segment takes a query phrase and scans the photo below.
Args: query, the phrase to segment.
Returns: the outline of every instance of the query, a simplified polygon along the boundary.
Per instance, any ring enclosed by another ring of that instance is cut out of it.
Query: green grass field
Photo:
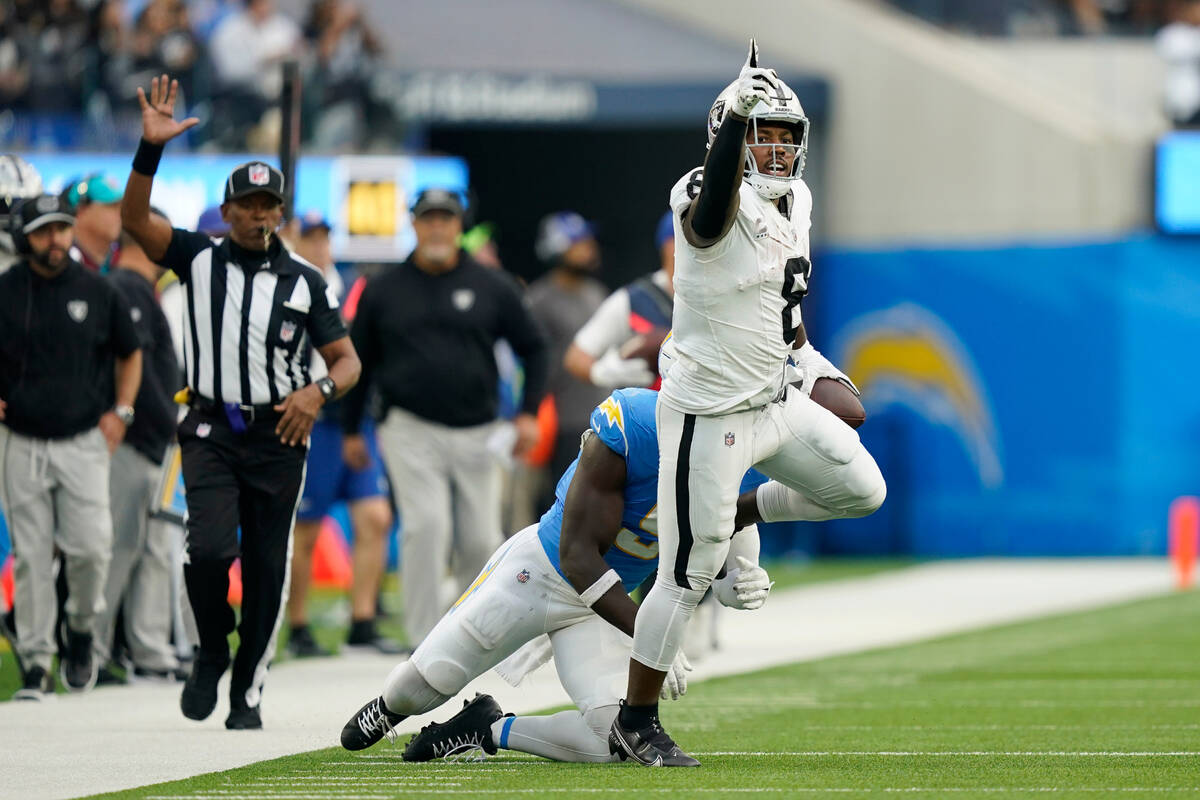
[[[383,744],[356,756],[334,748],[105,797],[138,798],[334,798],[371,800],[398,797],[728,797],[903,796],[958,798],[1051,795],[1057,798],[1136,797],[1195,797],[1200,795],[1200,592],[1191,592],[1097,611],[996,628],[932,641],[693,684],[683,702],[664,704],[664,722],[679,742],[704,762],[699,770],[652,770],[624,765],[563,765],[506,752],[481,764],[404,764],[398,748]],[[803,625],[780,634],[803,636]]]
[[[913,561],[900,559],[824,559],[806,562],[795,560],[770,562],[766,564],[778,590],[809,584],[865,576],[910,565]],[[314,636],[321,645],[336,652],[345,640],[349,608],[346,593],[333,589],[314,589],[310,595],[309,614]],[[404,627],[400,624],[401,606],[399,582],[393,573],[385,582],[383,597],[385,607],[392,612],[392,616],[381,619],[380,629],[383,634],[399,641],[405,641]],[[22,684],[7,642],[0,637],[0,701],[7,701]],[[280,639],[277,661],[286,659],[286,633]],[[237,633],[231,635],[231,646],[237,648]],[[65,689],[59,684],[58,693],[65,693]]]

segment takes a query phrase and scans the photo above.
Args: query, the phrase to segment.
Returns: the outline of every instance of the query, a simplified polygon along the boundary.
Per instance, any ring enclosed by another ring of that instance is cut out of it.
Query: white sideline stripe
[[[810,757],[843,756],[890,756],[906,757],[929,756],[1045,756],[1068,757],[1200,757],[1200,751],[1165,751],[1159,752],[1137,751],[943,751],[747,751],[708,751],[692,753],[697,756],[783,757],[791,756]]]

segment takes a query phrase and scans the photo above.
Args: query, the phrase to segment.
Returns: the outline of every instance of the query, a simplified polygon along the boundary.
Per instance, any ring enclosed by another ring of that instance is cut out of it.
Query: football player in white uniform
[[[676,233],[673,333],[663,349],[663,382],[656,410],[660,457],[658,504],[660,555],[656,583],[637,615],[627,694],[608,738],[613,753],[649,766],[696,766],[700,763],[679,748],[658,722],[657,697],[696,605],[724,563],[732,538],[739,482],[751,466],[775,480],[757,494],[762,520],[798,519],[817,520],[868,515],[880,506],[886,493],[883,477],[855,431],[802,392],[790,388],[789,357],[795,355],[806,383],[822,375],[844,377],[810,348],[792,348],[806,344],[798,306],[808,287],[811,194],[801,178],[809,125],[796,95],[773,71],[759,67],[754,42],[739,78],[719,95],[709,114],[709,153],[704,167],[680,179],[669,195]]]

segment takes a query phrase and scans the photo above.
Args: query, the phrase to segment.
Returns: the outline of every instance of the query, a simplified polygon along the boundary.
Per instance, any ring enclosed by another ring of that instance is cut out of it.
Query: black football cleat
[[[261,730],[263,726],[259,706],[250,707],[243,705],[233,705],[225,722],[225,727],[230,730]]]
[[[199,651],[193,663],[192,671],[183,688],[180,701],[182,713],[188,718],[195,720],[204,720],[212,713],[216,706],[218,697],[218,684],[230,662],[228,654],[212,654]]]
[[[617,755],[621,761],[631,760],[644,766],[657,767],[700,767],[699,761],[682,751],[665,731],[657,718],[653,719],[650,725],[638,730],[627,729],[622,726],[619,715],[614,721],[608,737],[610,753]]]
[[[397,737],[393,727],[407,717],[404,715],[394,713],[387,709],[382,697],[378,697],[365,704],[344,726],[341,735],[341,744],[346,750],[355,751],[365,749],[377,743],[386,736],[391,742]]]
[[[464,708],[445,723],[433,723],[426,726],[410,740],[402,755],[403,759],[410,762],[423,762],[441,758],[469,761],[482,759],[484,754],[495,755],[498,749],[491,735],[491,725],[505,715],[492,696],[478,693],[472,701],[464,701]]]

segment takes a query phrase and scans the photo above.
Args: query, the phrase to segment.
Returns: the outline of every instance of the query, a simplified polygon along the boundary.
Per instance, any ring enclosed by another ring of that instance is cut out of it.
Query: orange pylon
[[[1169,510],[1169,553],[1174,566],[1179,590],[1190,588],[1192,584],[1198,549],[1200,545],[1200,498],[1193,496],[1181,496],[1172,501]]]

